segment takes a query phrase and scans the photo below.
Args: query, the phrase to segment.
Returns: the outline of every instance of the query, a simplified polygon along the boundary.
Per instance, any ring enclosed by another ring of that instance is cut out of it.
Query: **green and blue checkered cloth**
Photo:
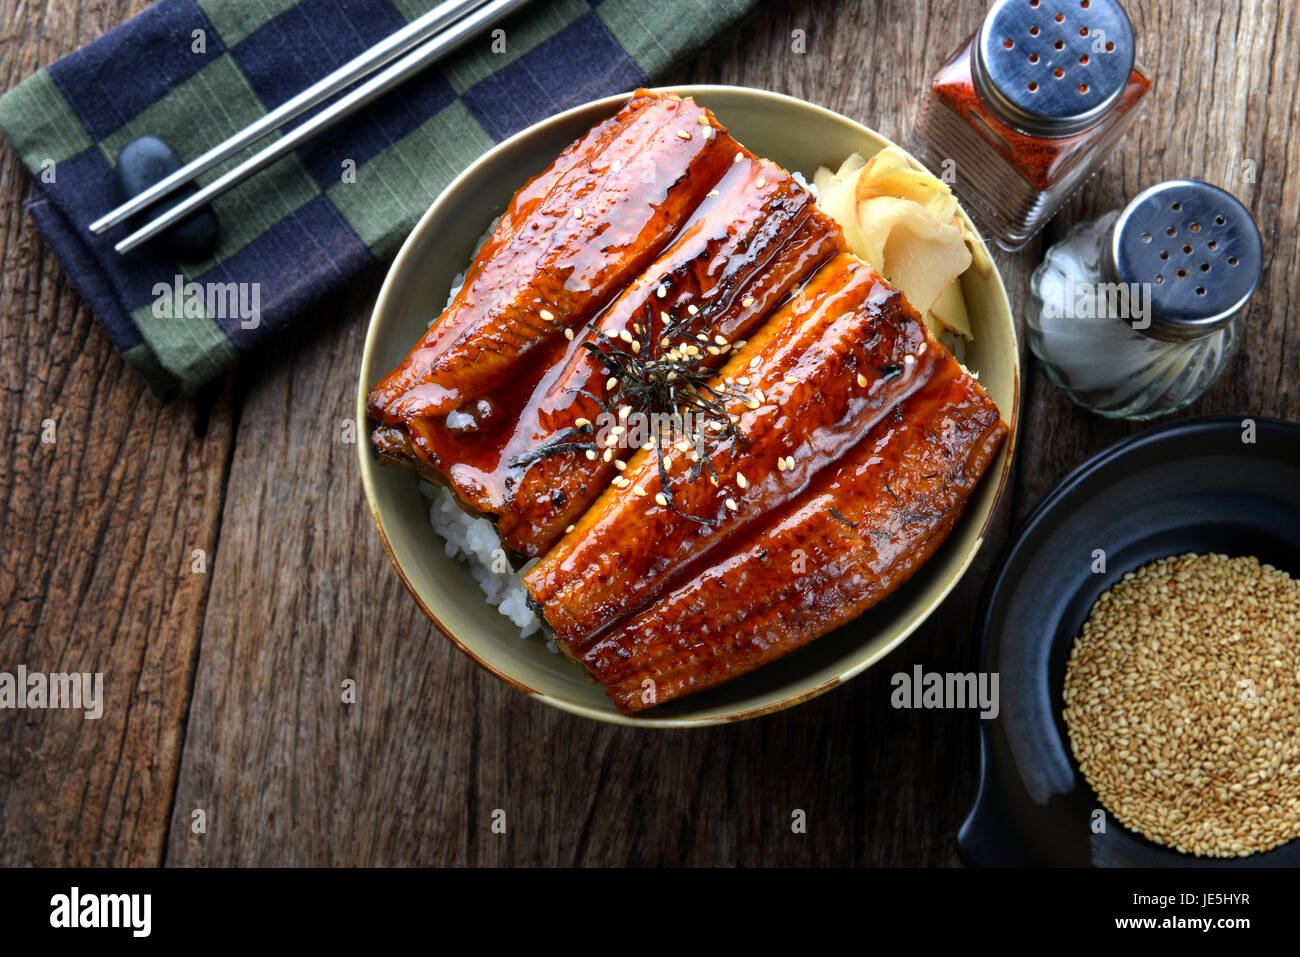
[[[0,128],[40,189],[26,208],[117,347],[159,393],[194,390],[374,262],[391,257],[427,206],[456,174],[495,143],[553,113],[595,98],[634,89],[747,11],[758,0],[536,0],[504,23],[505,51],[493,52],[490,32],[212,203],[221,227],[216,250],[203,261],[173,262],[157,243],[118,257],[112,248],[137,222],[92,238],[86,226],[120,202],[113,167],[122,145],[146,133],[163,138],[188,162],[433,6],[436,0],[162,0],[135,18],[24,81],[0,99]],[[260,314],[255,327],[236,310],[160,309],[162,286],[175,287],[177,275],[187,284],[258,284]],[[239,161],[236,157],[199,179],[207,183]]]

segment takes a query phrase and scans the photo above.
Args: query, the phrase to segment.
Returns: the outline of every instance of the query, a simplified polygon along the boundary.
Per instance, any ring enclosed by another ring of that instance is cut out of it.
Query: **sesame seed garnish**
[[[692,304],[687,306],[688,314],[693,316],[698,314],[698,308]]]
[[[667,289],[666,285],[660,284],[656,289],[656,296],[659,298],[665,298],[667,293]]]
[[[786,470],[793,470],[795,467],[795,460],[793,456],[786,456]]]
[[[703,343],[709,342],[707,334],[703,333],[698,333],[695,337],[697,340]]]
[[[634,340],[633,339],[629,331],[623,330],[618,334],[618,338],[625,342],[630,343]]]
[[[778,470],[782,472],[786,471],[787,467],[786,462],[784,457],[778,457]]]
[[[575,525],[571,524],[565,528],[565,535],[573,532],[575,528]]]
[[[607,448],[604,453],[603,457],[603,461],[607,462],[607,463],[611,461],[614,453],[612,448]]]
[[[765,186],[767,182],[764,177],[759,177],[756,182],[756,186],[761,189]]]
[[[761,363],[761,357],[756,356],[750,360],[749,365],[750,368],[753,369],[757,368]]]
[[[706,115],[702,114],[697,116],[697,122],[701,125],[707,127],[711,125]]]
[[[623,164],[621,159],[615,159],[612,163],[610,168],[612,172],[618,173],[622,168]]]
[[[565,328],[564,333],[567,340],[573,341],[574,337],[573,330],[569,328]]]
[[[705,195],[708,197],[716,197],[720,195],[718,190],[715,189],[711,191]]]
[[[669,456],[664,456],[662,462],[665,472],[671,471],[674,460],[672,456],[668,455]]]
[[[614,485],[619,488],[624,488],[631,484],[629,480],[620,475],[614,477],[613,482]]]
[[[719,356],[722,354],[722,350],[715,346],[711,345],[706,348],[707,353],[712,356]]]
[[[631,344],[631,349],[634,354],[639,354],[641,349],[641,345],[640,341],[633,341]]]
[[[861,373],[857,373],[856,380],[859,387],[866,387],[869,383],[868,377]]]
[[[761,403],[757,398],[750,398],[746,404],[751,410],[755,410],[759,408]]]
[[[597,457],[596,451],[592,450],[586,450],[585,453],[586,458],[590,461],[594,461]]]
[[[677,130],[677,136],[684,140],[691,140],[691,134],[684,130]]]
[[[736,341],[732,344],[736,350],[743,349],[747,344],[747,340],[741,340]]]
[[[647,493],[643,487],[639,484],[633,486],[632,490],[634,495],[640,497],[644,497]]]
[[[615,466],[618,471],[624,471],[627,467],[626,462],[620,459],[615,462]]]
[[[626,428],[622,425],[612,426],[610,430],[611,435],[617,436],[622,434],[626,432]]]
[[[783,381],[788,385],[795,385],[799,384],[799,380],[795,377],[791,375],[786,375]]]
[[[667,497],[661,492],[655,494],[655,502],[662,507],[666,507],[668,503]]]
[[[592,424],[590,420],[584,417],[576,418],[574,422],[575,427],[582,427],[589,426]]]
[[[750,378],[746,376],[742,376],[736,379],[737,384],[744,386],[748,386],[750,383]]]
[[[709,480],[712,485],[716,487],[720,484],[716,476],[710,474]]]
[[[671,344],[669,339],[667,337],[663,337],[660,341],[661,348],[668,349]]]
[[[727,344],[727,341],[725,337],[721,335],[714,335],[714,342],[719,346],[723,346]]]
[[[652,451],[654,448],[654,444],[652,441],[648,441],[642,445],[641,448],[644,451]]]
[[[1243,858],[1300,837],[1300,779],[1294,762],[1300,735],[1300,681],[1295,654],[1296,621],[1300,621],[1300,581],[1254,558],[1185,554],[1156,561],[1129,573],[1099,597],[1074,640],[1060,695],[1070,748],[1084,778],[1112,819],[1156,843],[1196,857]]]
[[[748,487],[748,481],[742,473],[738,472],[736,477],[738,488],[744,489]]]
[[[915,355],[909,354],[904,355],[904,365],[910,365],[915,363],[916,359]]]
[[[689,451],[691,447],[691,445],[687,439],[682,439],[677,442],[675,446],[678,451],[683,453]]]
[[[546,309],[541,309],[539,312],[539,316],[546,321],[551,321],[555,318],[553,313]]]
[[[630,416],[632,409],[631,405],[623,405],[619,407],[618,414],[618,418],[621,420],[626,419]]]
[[[619,383],[617,377],[610,377],[606,382],[606,391],[612,391],[616,389]]]
[[[584,214],[583,208],[579,207],[575,207],[573,210],[573,215],[575,219],[582,219]]]
[[[669,314],[665,311],[660,311],[660,319],[662,323],[667,324],[671,321]]]
[[[734,160],[738,162],[743,159],[743,152],[739,151],[734,155]]]
[[[755,389],[755,396],[760,403],[767,402],[766,397],[764,391],[761,389]]]
[[[743,308],[749,308],[754,305],[756,300],[752,297],[745,297],[741,304]]]
[[[724,503],[726,508],[734,512],[738,510],[738,506],[736,502],[731,498],[727,498]]]

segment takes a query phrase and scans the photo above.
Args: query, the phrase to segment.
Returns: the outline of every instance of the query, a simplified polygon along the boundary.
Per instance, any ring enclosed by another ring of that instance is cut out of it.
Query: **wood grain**
[[[20,203],[32,190],[11,151],[0,156],[0,249],[4,278],[0,298],[0,367],[6,400],[0,422],[5,450],[0,469],[0,670],[103,672],[104,715],[95,721],[68,711],[6,711],[0,714],[0,861],[6,864],[155,865],[162,862],[209,577],[191,572],[193,550],[215,551],[226,463],[234,439],[230,394],[164,405],[151,396],[140,378],[124,364],[37,236]],[[147,4],[100,2],[81,5],[5,3],[0,75],[5,88]],[[41,440],[46,421],[53,421],[52,444]]]
[[[10,453],[0,473],[7,547],[0,558],[0,663],[106,662],[131,709],[95,724],[60,716],[0,715],[0,863],[119,862],[180,864],[861,864],[954,865],[954,837],[973,788],[976,723],[969,713],[896,711],[889,706],[890,675],[918,663],[933,671],[971,671],[978,655],[971,627],[981,588],[1010,530],[1072,466],[1133,429],[1078,411],[1025,362],[1024,422],[1016,480],[996,533],[942,610],[885,662],[843,688],[796,709],[733,727],[658,733],[598,725],[533,703],[488,676],[438,635],[398,584],[366,513],[351,445],[342,440],[369,310],[381,276],[370,274],[226,383],[202,440],[195,437],[196,408],[154,404],[115,357],[16,210],[23,189],[11,156],[3,157],[5,290],[0,300],[8,406],[1,424]],[[1029,272],[1068,223],[1122,204],[1122,198],[1166,177],[1197,176],[1225,185],[1251,207],[1266,232],[1267,269],[1237,365],[1189,414],[1222,411],[1300,418],[1293,351],[1300,338],[1286,295],[1300,278],[1292,226],[1299,218],[1293,56],[1300,30],[1287,0],[1249,0],[1224,6],[1163,0],[1129,4],[1156,87],[1143,120],[1107,168],[1024,253],[997,257],[1014,304],[1023,301]],[[736,83],[783,91],[844,112],[907,145],[918,95],[933,70],[979,22],[981,5],[883,0],[835,3],[771,2],[667,80]],[[0,41],[7,83],[126,15],[126,4],[49,2],[36,54],[13,34]],[[191,540],[215,549],[202,581],[176,575]],[[43,458],[33,437],[46,408],[60,409],[60,442]],[[357,703],[342,703],[342,682],[357,681]],[[1243,159],[1253,159],[1257,182],[1239,182]],[[31,4],[0,0],[10,22]],[[792,833],[794,811],[806,812],[807,834]],[[191,830],[194,809],[206,812],[206,834]],[[793,53],[794,30],[806,31],[806,54]],[[495,810],[505,811],[505,834],[492,831]]]

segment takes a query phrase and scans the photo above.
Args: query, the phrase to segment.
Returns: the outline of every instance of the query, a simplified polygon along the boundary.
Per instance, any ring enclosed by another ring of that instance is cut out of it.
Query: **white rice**
[[[815,183],[809,182],[801,172],[797,171],[791,171],[791,177],[801,186],[808,190],[812,195],[815,202],[820,202],[820,198],[819,191]]]
[[[520,629],[520,637],[528,637],[540,631],[540,622],[527,603],[527,592],[522,580],[523,570],[516,572],[511,569],[494,526],[489,519],[472,517],[460,507],[449,490],[422,480],[419,484],[420,490],[430,502],[430,521],[433,528],[444,540],[445,553],[466,563],[485,595],[488,602]]]

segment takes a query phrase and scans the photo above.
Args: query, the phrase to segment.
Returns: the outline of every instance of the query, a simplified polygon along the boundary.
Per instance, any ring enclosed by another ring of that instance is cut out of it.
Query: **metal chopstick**
[[[138,213],[172,192],[313,107],[433,37],[453,23],[487,5],[490,0],[446,0],[343,65],[264,116],[94,222],[89,227],[91,234],[99,235]]]

